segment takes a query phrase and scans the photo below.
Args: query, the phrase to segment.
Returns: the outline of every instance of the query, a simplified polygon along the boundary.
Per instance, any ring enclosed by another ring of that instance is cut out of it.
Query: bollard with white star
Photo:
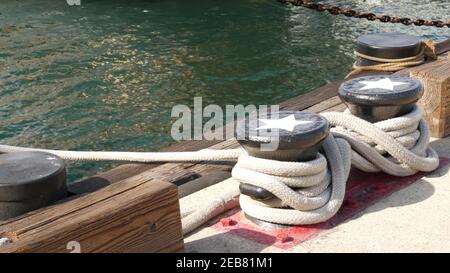
[[[329,133],[330,126],[328,121],[320,115],[313,113],[294,111],[284,111],[267,114],[263,116],[250,115],[247,119],[239,124],[236,131],[236,137],[238,141],[248,154],[255,157],[283,161],[306,161],[314,159],[317,155],[323,141],[327,137]],[[261,188],[252,185],[241,183],[240,186],[241,193],[251,196],[256,199],[263,200],[272,197],[272,194]]]
[[[406,76],[390,75],[372,75],[352,79],[343,83],[340,87],[338,93],[340,98],[347,106],[352,114],[371,122],[375,122],[406,114],[412,110],[416,102],[420,99],[423,94],[423,87],[420,81]]]

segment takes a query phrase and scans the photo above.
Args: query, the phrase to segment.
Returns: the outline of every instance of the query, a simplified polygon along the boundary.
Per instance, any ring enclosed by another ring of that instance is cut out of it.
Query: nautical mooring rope
[[[336,136],[343,138],[349,142],[353,149],[352,156],[352,164],[363,171],[368,172],[377,172],[382,171],[395,176],[406,176],[411,175],[419,171],[427,172],[432,171],[438,167],[439,163],[439,159],[438,155],[429,145],[430,134],[426,121],[422,118],[423,114],[422,110],[416,106],[411,112],[401,116],[375,123],[371,123],[350,114],[348,110],[343,113],[335,112],[327,112],[322,114],[334,127],[331,132]]]
[[[294,225],[319,223],[327,220],[336,214],[344,199],[346,182],[349,174],[351,163],[351,150],[349,145],[345,140],[337,138],[330,134],[323,144],[325,155],[319,154],[316,159],[306,162],[285,162],[256,158],[244,155],[240,156],[237,164],[233,169],[232,174],[233,178],[245,183],[260,187],[272,193],[276,198],[260,201],[255,200],[245,195],[240,195],[240,206],[245,213],[257,219],[272,223]]]
[[[193,152],[130,152],[108,151],[75,151],[61,150],[43,149],[22,147],[0,144],[0,153],[35,151],[45,152],[54,154],[66,160],[81,161],[121,161],[142,163],[163,162],[188,162],[211,161],[217,161],[236,160],[239,155],[244,151],[240,148],[236,149],[217,150],[209,149],[204,149]]]
[[[357,51],[353,51],[355,56],[363,59],[380,63],[381,64],[368,65],[366,66],[358,65],[355,61],[352,67],[352,71],[344,77],[347,78],[353,75],[359,74],[365,71],[391,72],[396,72],[409,67],[417,66],[425,62],[426,58],[425,52],[425,48],[423,46],[420,51],[417,55],[410,57],[398,59],[390,59],[375,57],[363,54]]]
[[[181,207],[183,235],[189,233],[210,219],[222,213],[239,205],[246,214],[258,219],[274,223],[291,225],[310,224],[326,221],[334,215],[341,206],[344,199],[346,182],[349,174],[351,163],[351,150],[349,145],[345,140],[337,138],[330,134],[323,144],[325,155],[319,153],[316,159],[306,162],[288,162],[258,158],[242,153],[232,171],[232,177],[223,183],[229,184],[229,190],[220,194],[210,201],[200,207],[187,205]],[[260,187],[272,193],[275,198],[262,201],[258,201],[240,193],[238,187],[241,182]]]
[[[245,213],[255,218],[269,222],[281,224],[311,224],[325,221],[333,216],[340,207],[344,199],[345,189],[350,163],[357,168],[367,172],[377,172],[382,171],[397,176],[404,176],[411,175],[419,171],[432,171],[438,167],[439,163],[438,155],[432,148],[428,147],[429,139],[429,131],[426,123],[422,118],[422,110],[416,106],[410,113],[373,124],[350,114],[347,109],[344,113],[334,112],[328,112],[321,114],[329,120],[332,127],[332,133],[324,143],[325,156],[320,154],[316,159],[308,162],[283,162],[251,157],[247,155],[241,155],[232,172],[234,180],[258,186],[272,193],[276,198],[268,200],[258,201],[244,195],[240,195],[240,206]],[[236,206],[235,197],[240,194],[236,183],[231,192],[225,193],[203,208],[199,209],[188,216],[182,219],[184,235],[193,230],[211,218],[219,214],[219,210]]]
[[[263,188],[272,193],[276,198],[260,201],[255,200],[241,194],[240,205],[244,212],[258,219],[270,222],[284,224],[311,224],[325,221],[335,214],[343,202],[346,183],[351,164],[357,168],[367,172],[383,171],[396,176],[406,176],[421,171],[432,171],[438,167],[439,161],[437,153],[429,146],[429,131],[426,123],[422,118],[422,110],[416,106],[411,112],[404,115],[372,124],[349,113],[327,112],[321,114],[333,125],[332,132],[323,143],[324,156],[320,153],[316,159],[306,162],[284,162],[251,157],[242,149],[218,150],[206,149],[195,152],[156,152],[152,153],[124,152],[86,152],[37,149],[0,145],[0,152],[40,151],[52,153],[69,160],[114,160],[140,162],[166,162],[232,160],[237,160],[237,165],[233,168],[231,182],[235,183],[230,191],[222,194],[202,208],[182,207],[182,221],[184,234],[193,230],[211,218],[237,205],[236,198],[239,194],[238,182],[243,182]]]

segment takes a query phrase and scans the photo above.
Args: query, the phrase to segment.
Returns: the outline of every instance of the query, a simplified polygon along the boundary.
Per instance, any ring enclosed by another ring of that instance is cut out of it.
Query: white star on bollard
[[[257,130],[264,129],[281,129],[292,132],[297,125],[303,125],[312,123],[312,121],[296,120],[295,116],[294,115],[290,115],[281,119],[259,119],[259,121],[264,123],[264,125],[257,128]]]
[[[359,81],[359,83],[366,85],[358,90],[377,89],[394,90],[394,87],[399,85],[408,84],[404,82],[400,82],[392,81],[390,80],[392,79],[386,78],[375,81]]]

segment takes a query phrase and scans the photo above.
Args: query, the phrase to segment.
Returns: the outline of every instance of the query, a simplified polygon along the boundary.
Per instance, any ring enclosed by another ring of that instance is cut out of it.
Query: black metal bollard
[[[419,54],[421,50],[421,41],[418,37],[395,32],[393,33],[379,33],[363,35],[358,38],[357,41],[356,51],[360,53],[371,57],[385,59],[400,59],[413,57]],[[356,63],[359,66],[368,66],[383,63],[358,57]]]
[[[328,136],[330,128],[329,122],[321,116],[313,113],[294,111],[281,111],[283,112],[270,113],[264,118],[251,116],[239,125],[236,131],[238,141],[250,156],[267,159],[282,161],[308,161],[316,158],[318,152],[324,139]],[[240,183],[240,190],[242,194],[248,195],[257,200],[265,200],[273,197],[273,195],[265,189],[244,183]],[[257,119],[255,123],[256,127],[252,128],[250,121],[252,119]],[[277,133],[273,132],[277,129]]]
[[[370,122],[376,122],[392,118],[406,114],[412,110],[416,102],[420,99],[423,94],[423,87],[420,81],[406,76],[388,75],[372,75],[357,78],[344,82],[340,87],[338,93],[341,100],[345,103],[352,114]]]
[[[63,160],[55,155],[41,152],[20,152],[0,155],[0,220],[5,220],[42,207],[64,198],[67,194],[65,165]]]

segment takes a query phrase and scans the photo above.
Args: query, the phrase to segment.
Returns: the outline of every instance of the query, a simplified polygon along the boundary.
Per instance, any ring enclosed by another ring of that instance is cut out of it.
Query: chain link
[[[351,9],[328,5],[320,3],[312,2],[304,0],[277,0],[280,2],[286,4],[290,4],[294,6],[301,6],[310,9],[316,10],[322,12],[327,12],[333,15],[344,15],[348,17],[358,18],[362,18],[371,21],[377,20],[384,23],[400,23],[406,25],[425,26],[440,27],[438,28],[446,27],[450,28],[450,21],[445,22],[441,20],[435,20],[413,19],[405,17],[398,17],[387,15],[377,15],[373,13],[367,12],[361,12]]]

